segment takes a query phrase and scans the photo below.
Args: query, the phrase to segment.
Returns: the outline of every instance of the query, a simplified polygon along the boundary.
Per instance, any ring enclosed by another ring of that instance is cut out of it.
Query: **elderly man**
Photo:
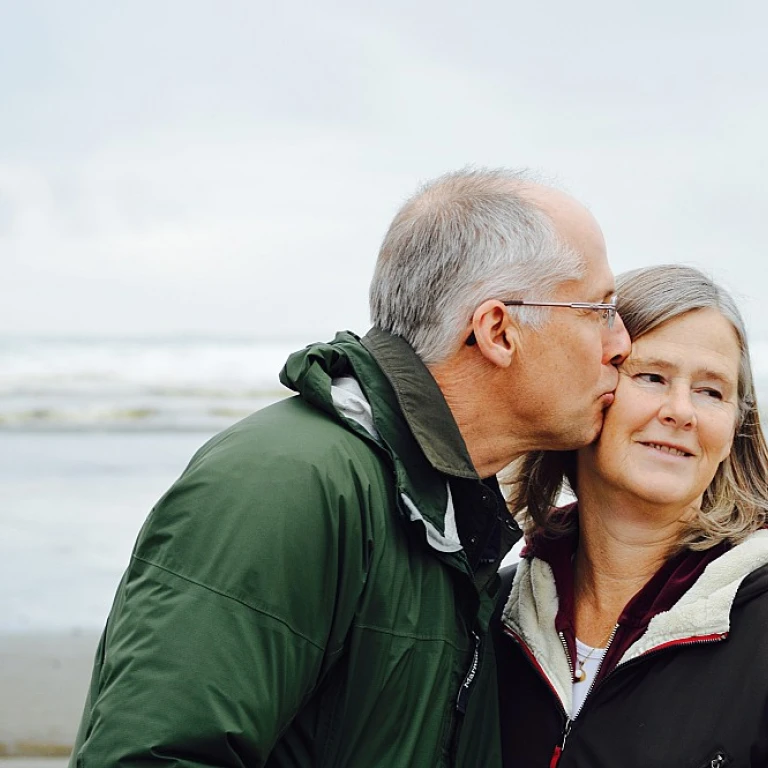
[[[565,194],[504,170],[448,174],[423,188],[398,214],[385,237],[370,290],[373,329],[362,339],[348,332],[290,356],[280,380],[299,395],[260,411],[209,441],[153,511],[140,534],[101,641],[71,766],[147,765],[389,768],[500,765],[495,661],[487,633],[501,560],[520,535],[499,491],[494,474],[526,450],[578,448],[596,438],[618,377],[616,366],[628,353],[629,340],[614,306],[614,284],[599,226],[583,207]]]

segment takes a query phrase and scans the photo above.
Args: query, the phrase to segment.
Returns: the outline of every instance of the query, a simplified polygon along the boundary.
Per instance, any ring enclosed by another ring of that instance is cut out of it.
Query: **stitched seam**
[[[133,559],[165,572],[182,580],[188,583],[193,584],[207,591],[235,602],[259,614],[266,616],[275,620],[286,627],[290,632],[304,640],[322,652],[326,650],[324,647],[294,628],[283,618],[271,612],[250,604],[242,599],[228,594],[220,590],[200,582],[194,579],[176,572],[164,566],[146,559],[134,554]]]
[[[467,647],[462,647],[452,642],[444,637],[433,635],[427,635],[415,633],[399,632],[386,628],[378,627],[366,624],[355,623],[353,627],[398,638],[430,642],[441,642],[451,647],[455,650],[462,652],[466,651]]]

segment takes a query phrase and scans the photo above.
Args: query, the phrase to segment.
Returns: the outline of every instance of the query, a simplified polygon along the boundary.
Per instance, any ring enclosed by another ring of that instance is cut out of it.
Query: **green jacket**
[[[208,441],[147,518],[120,586],[98,649],[85,710],[70,765],[88,767],[145,765],[354,768],[458,765],[490,768],[501,764],[493,645],[485,639],[498,585],[497,565],[519,534],[501,504],[496,485],[479,481],[439,387],[409,346],[400,339],[375,329],[362,341],[348,332],[290,356],[280,379],[300,394],[258,412]],[[458,497],[464,514],[491,515],[496,531],[472,568],[456,531]]]

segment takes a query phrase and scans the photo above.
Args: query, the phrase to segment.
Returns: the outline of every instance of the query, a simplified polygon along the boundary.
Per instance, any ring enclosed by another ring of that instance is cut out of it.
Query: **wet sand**
[[[98,633],[73,631],[65,633],[5,634],[0,637],[0,757],[23,756],[57,756],[59,760],[40,762],[51,768],[66,764],[66,758],[73,744],[84,702],[94,654],[98,640]],[[14,761],[2,760],[0,768],[9,768],[23,765],[27,768],[37,768],[38,761]]]

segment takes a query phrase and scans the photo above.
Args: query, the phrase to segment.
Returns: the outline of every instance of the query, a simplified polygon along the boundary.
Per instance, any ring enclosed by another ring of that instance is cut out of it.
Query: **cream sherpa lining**
[[[622,664],[666,643],[691,638],[727,633],[730,626],[730,611],[738,589],[745,577],[758,568],[768,563],[768,529],[753,534],[740,544],[710,563],[696,582],[669,611],[657,614],[650,622],[646,631],[625,653],[618,664]],[[553,627],[559,606],[552,569],[546,562],[535,558],[520,561],[509,597],[502,614],[502,621],[505,626],[520,636],[553,686],[566,712],[572,711],[572,685],[571,672],[564,647]]]

